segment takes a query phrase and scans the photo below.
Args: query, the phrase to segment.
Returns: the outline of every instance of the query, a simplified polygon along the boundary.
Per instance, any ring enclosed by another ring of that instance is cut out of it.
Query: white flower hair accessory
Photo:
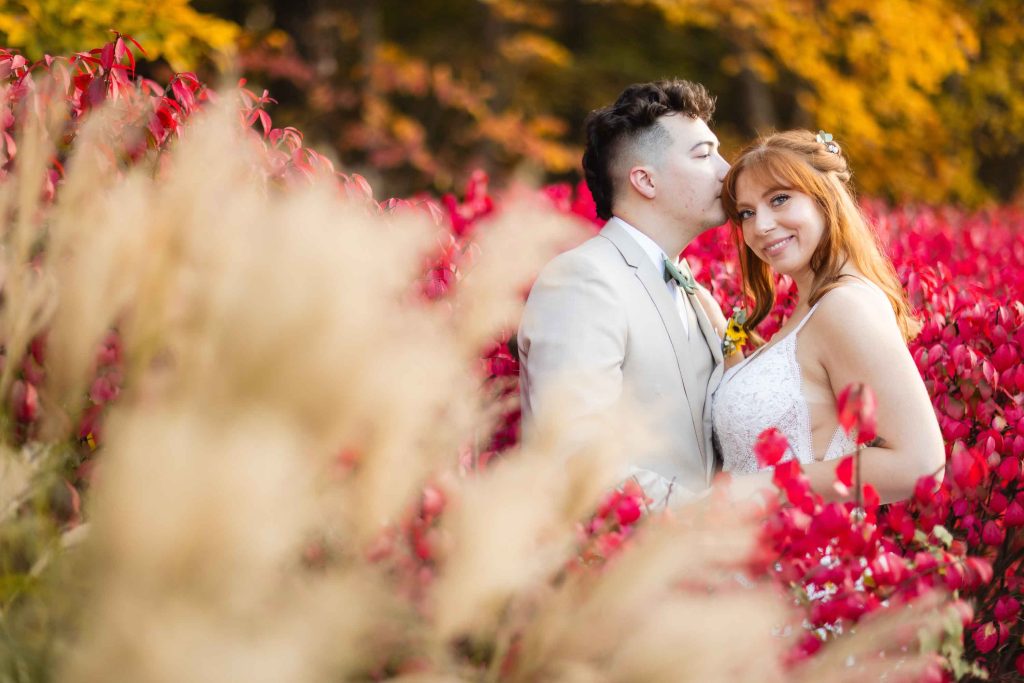
[[[838,155],[840,152],[840,147],[833,139],[833,135],[823,130],[819,130],[816,136],[816,141],[819,143],[824,145],[829,152]]]

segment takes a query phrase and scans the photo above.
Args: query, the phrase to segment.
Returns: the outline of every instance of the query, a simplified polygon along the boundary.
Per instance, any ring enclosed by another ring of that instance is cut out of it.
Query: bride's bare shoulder
[[[865,282],[850,278],[826,293],[819,301],[818,309],[815,316],[815,326],[825,336],[833,339],[838,335],[855,335],[861,338],[876,339],[894,334],[901,338],[892,307],[888,299],[880,289]]]

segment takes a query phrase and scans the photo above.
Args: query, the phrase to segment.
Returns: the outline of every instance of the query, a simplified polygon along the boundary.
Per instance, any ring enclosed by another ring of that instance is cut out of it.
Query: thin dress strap
[[[821,303],[820,298],[819,301],[811,307],[797,326],[793,331],[789,334],[795,337],[799,333],[802,328],[809,320],[814,312],[818,307]]]
[[[800,322],[795,329],[785,334],[781,339],[762,346],[758,348],[750,355],[743,359],[738,363],[727,371],[727,374],[736,374],[740,368],[746,365],[764,351],[787,342],[792,338],[794,341],[797,334],[807,322],[815,310],[821,302],[820,301],[811,307]]]

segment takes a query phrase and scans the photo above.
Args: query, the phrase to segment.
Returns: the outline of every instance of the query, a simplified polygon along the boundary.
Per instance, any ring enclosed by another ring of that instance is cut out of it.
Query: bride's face
[[[742,173],[737,180],[736,187],[737,208],[745,244],[762,260],[778,272],[795,277],[810,270],[810,260],[824,233],[824,218],[818,206],[812,197],[799,191],[764,182],[749,173]]]

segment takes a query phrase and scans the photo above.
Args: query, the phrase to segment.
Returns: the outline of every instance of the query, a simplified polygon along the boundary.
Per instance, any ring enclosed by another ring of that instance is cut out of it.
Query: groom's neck
[[[625,210],[621,212],[617,211],[615,215],[652,239],[669,257],[674,258],[697,236],[689,226],[682,226],[666,217],[647,212],[634,210]]]

